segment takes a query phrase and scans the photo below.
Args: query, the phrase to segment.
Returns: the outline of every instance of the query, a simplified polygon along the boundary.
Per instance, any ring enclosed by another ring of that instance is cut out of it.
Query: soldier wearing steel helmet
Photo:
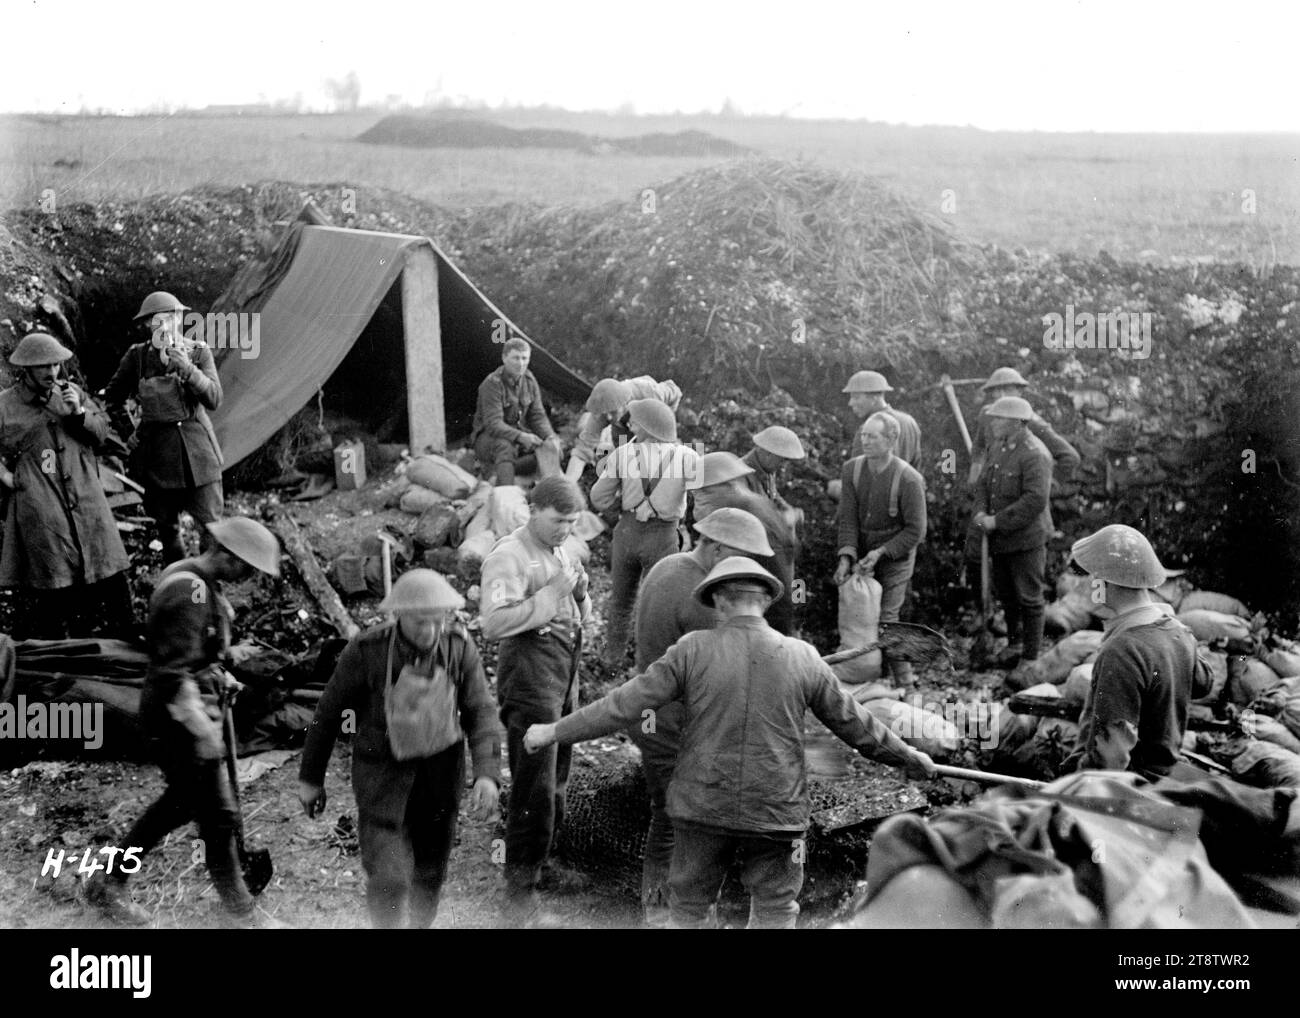
[[[455,834],[464,781],[465,748],[468,741],[473,769],[472,816],[485,820],[495,812],[500,780],[501,730],[476,644],[455,615],[466,603],[445,578],[431,569],[414,569],[400,576],[381,606],[393,619],[357,635],[344,650],[318,704],[305,744],[299,774],[298,796],[309,818],[319,816],[326,806],[324,779],[333,744],[341,729],[353,732],[352,783],[356,800],[362,863],[367,875],[366,898],[372,926],[428,928],[435,918]]]
[[[147,295],[134,319],[148,331],[149,339],[129,347],[105,390],[106,401],[123,436],[130,434],[131,422],[125,402],[133,399],[139,406],[139,421],[134,430],[131,473],[145,487],[144,506],[157,525],[165,561],[181,559],[186,552],[177,527],[180,513],[187,510],[197,523],[206,525],[220,518],[224,507],[221,477],[224,460],[209,414],[221,405],[222,389],[212,352],[201,339],[189,339],[183,332],[184,313],[190,309],[169,293],[160,291]]]
[[[147,637],[150,658],[139,713],[167,782],[163,795],[151,805],[129,831],[123,844],[148,852],[170,832],[195,819],[205,846],[205,861],[230,925],[253,926],[266,922],[255,915],[254,901],[243,879],[235,846],[236,805],[222,764],[225,748],[218,712],[203,699],[241,688],[223,666],[231,661],[230,630],[233,613],[222,592],[222,583],[243,581],[257,572],[277,577],[281,552],[278,540],[262,524],[240,516],[207,525],[211,539],[203,555],[174,562],[160,576],[150,601]],[[149,914],[131,901],[121,869],[87,887],[87,898],[113,920],[137,925],[149,921]]]
[[[921,459],[921,433],[915,417],[888,404],[885,393],[895,391],[882,373],[864,370],[854,373],[842,391],[849,396],[849,407],[863,424],[874,413],[883,411],[888,413],[899,422],[900,432],[895,454],[906,463],[919,470]],[[863,454],[861,430],[860,425],[854,436],[849,458],[854,458]]]
[[[988,414],[989,407],[1004,396],[1024,397],[1030,383],[1011,367],[1000,367],[993,372],[980,388],[987,396],[987,401],[981,408],[972,436],[971,465],[968,482],[971,486],[975,485],[983,468],[992,439],[992,419]],[[1080,455],[1071,444],[1058,434],[1046,420],[1035,412],[1027,424],[1028,430],[1043,444],[1054,464],[1053,481],[1065,481],[1071,479],[1080,463]]]
[[[1074,543],[1070,559],[1093,579],[1094,595],[1105,633],[1093,667],[1091,688],[1083,711],[1078,744],[1063,766],[1064,771],[1089,769],[1132,770],[1152,780],[1169,774],[1178,765],[1191,699],[1208,694],[1213,684],[1209,666],[1199,654],[1196,637],[1176,618],[1170,605],[1153,596],[1152,590],[1164,583],[1169,576],[1146,537],[1132,527],[1114,523]]]
[[[675,828],[669,878],[671,920],[678,927],[705,927],[732,860],[742,867],[742,882],[751,895],[750,927],[794,928],[799,911],[797,899],[803,883],[803,853],[795,842],[804,836],[810,817],[804,746],[804,717],[808,710],[841,739],[864,756],[900,766],[916,777],[934,777],[936,767],[927,755],[911,748],[867,712],[859,710],[812,645],[776,634],[763,618],[770,602],[781,594],[782,582],[748,558],[734,557],[721,560],[695,588],[694,598],[717,612],[717,628],[687,634],[648,668],[600,700],[557,722],[530,726],[524,745],[531,754],[555,745],[567,746],[614,732],[679,699],[685,705],[680,754],[669,785],[666,808]]]
[[[64,377],[62,365],[74,355],[44,332],[25,335],[8,360],[17,369],[18,383],[0,393],[0,500],[3,504],[3,544],[0,553],[0,586],[21,587],[29,592],[20,635],[53,639],[89,635],[98,616],[119,633],[131,624],[130,594],[125,570],[129,562],[99,478],[96,451],[108,438],[109,424],[103,412],[77,385]]]
[[[692,597],[695,588],[721,560],[738,555],[761,559],[773,555],[762,522],[750,512],[735,508],[719,508],[694,525],[700,539],[691,551],[672,554],[657,562],[643,582],[636,601],[635,669],[642,673],[686,633],[715,627],[717,616],[713,609]],[[668,907],[668,871],[673,845],[673,828],[666,812],[666,794],[680,747],[684,707],[679,701],[660,708],[649,723],[645,718],[626,731],[639,750],[651,803],[651,817],[644,850],[642,900],[646,925],[666,926]]]
[[[981,529],[988,534],[992,581],[1006,618],[1008,646],[1004,661],[1008,664],[1037,659],[1041,650],[1044,609],[1043,586],[1047,541],[1054,530],[1048,501],[1053,464],[1041,442],[1027,428],[1034,411],[1024,399],[1012,396],[1001,398],[989,407],[994,444],[976,489],[976,509],[972,519],[971,534],[978,535]]]
[[[781,471],[788,463],[800,461],[806,458],[806,453],[797,435],[791,429],[778,425],[774,425],[763,429],[753,436],[753,448],[740,460],[753,471],[743,478],[743,484],[756,494],[765,496],[780,508],[787,508],[788,504],[780,493],[778,484]]]
[[[615,449],[602,466],[601,475],[590,491],[591,504],[598,510],[618,506],[621,512],[613,533],[610,551],[612,586],[607,612],[606,644],[603,659],[606,668],[615,669],[622,665],[627,651],[630,618],[640,580],[660,559],[678,550],[678,529],[687,507],[687,486],[699,475],[700,454],[678,442],[675,415],[660,399],[633,400],[627,407],[634,440]]]
[[[774,502],[746,487],[745,480],[752,469],[731,452],[715,451],[702,456],[699,476],[692,486],[694,519],[702,519],[720,508],[740,509],[753,515],[761,522],[773,552],[771,556],[756,557],[756,561],[772,572],[781,580],[783,592],[770,607],[767,618],[772,627],[785,636],[794,632],[794,604],[792,595],[795,570],[800,548],[796,529]]]
[[[658,399],[676,413],[682,397],[681,388],[672,380],[658,382],[648,374],[628,379],[603,378],[596,383],[586,402],[585,411],[579,423],[579,430],[566,470],[566,476],[573,481],[579,480],[587,464],[592,464],[599,470],[604,458],[615,448],[633,439],[628,409],[633,400]]]

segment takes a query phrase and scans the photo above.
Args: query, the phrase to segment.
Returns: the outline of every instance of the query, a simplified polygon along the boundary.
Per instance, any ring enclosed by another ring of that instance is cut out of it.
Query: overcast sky
[[[464,0],[458,3],[257,2],[189,3],[184,0],[0,0],[0,33],[8,42],[0,66],[0,110],[13,111],[139,110],[294,98],[315,109],[331,108],[324,82],[356,70],[365,104],[396,94],[417,105],[431,96],[597,110],[633,104],[638,112],[717,111],[726,99],[743,112],[1022,130],[1173,131],[1294,131],[1300,129],[1296,45],[1300,6],[1295,0],[1236,0],[1232,2],[1119,0],[824,2],[721,2],[664,0],[643,3]]]

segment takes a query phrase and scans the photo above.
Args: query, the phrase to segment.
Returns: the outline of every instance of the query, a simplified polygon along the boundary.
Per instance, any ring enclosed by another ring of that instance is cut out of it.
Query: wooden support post
[[[280,506],[274,510],[274,526],[309,591],[323,612],[339,633],[346,639],[352,639],[360,630],[327,578],[316,559],[315,554],[293,517]]]
[[[402,298],[410,451],[416,456],[429,451],[441,454],[446,452],[446,433],[440,324],[437,258],[431,246],[423,244],[408,249],[402,279]]]

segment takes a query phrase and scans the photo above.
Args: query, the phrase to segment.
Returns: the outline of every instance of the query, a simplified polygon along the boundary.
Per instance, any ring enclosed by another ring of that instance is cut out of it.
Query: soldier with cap
[[[30,333],[17,346],[8,360],[18,371],[18,383],[0,393],[0,498],[3,502],[3,544],[0,553],[0,586],[21,586],[32,593],[22,625],[27,636],[53,639],[90,634],[96,615],[102,614],[111,630],[120,632],[131,625],[131,603],[126,571],[129,561],[101,484],[96,451],[108,438],[109,424],[102,410],[74,383],[63,377],[61,365],[74,355],[45,333]]]
[[[806,455],[803,446],[796,434],[787,427],[776,425],[763,429],[753,437],[753,448],[740,460],[753,471],[743,478],[744,485],[755,493],[766,497],[779,507],[784,508],[788,506],[778,489],[778,476],[786,463],[805,459]]]
[[[914,568],[917,546],[924,540],[928,522],[924,483],[920,473],[892,453],[900,431],[895,417],[882,411],[870,415],[861,432],[865,454],[847,462],[842,471],[838,524],[838,564],[833,578],[837,585],[845,582],[856,567],[874,575],[881,585],[880,623],[897,622]],[[896,685],[908,684],[912,677],[911,663],[901,659],[891,659],[889,663]]]
[[[1151,595],[1169,577],[1146,537],[1134,528],[1114,523],[1074,543],[1070,559],[1097,584],[1105,634],[1093,666],[1091,688],[1083,711],[1078,744],[1063,766],[1065,772],[1088,769],[1132,770],[1154,781],[1178,768],[1183,735],[1186,731],[1191,700],[1209,693],[1213,683],[1209,666],[1199,654],[1196,636],[1174,617],[1173,607]]]
[[[464,781],[466,741],[473,761],[472,816],[486,820],[496,809],[500,777],[500,728],[476,644],[455,615],[466,603],[444,577],[429,569],[414,569],[400,576],[381,605],[393,618],[356,636],[344,650],[323,693],[307,735],[299,775],[298,796],[309,818],[318,816],[325,808],[324,776],[333,745],[346,717],[353,720],[352,782],[357,805],[358,828],[371,924],[378,928],[428,928],[435,918],[454,840]]]
[[[761,522],[754,515],[737,508],[719,508],[695,525],[699,539],[692,551],[673,554],[659,560],[644,579],[636,603],[636,671],[641,674],[686,633],[715,627],[716,612],[693,597],[693,591],[719,561],[736,556],[770,557],[773,553]],[[651,817],[644,850],[642,896],[647,926],[666,926],[668,906],[668,872],[673,842],[673,828],[666,811],[666,793],[679,752],[684,714],[683,703],[675,701],[657,710],[652,720],[644,718],[626,732],[639,749],[651,805]]]
[[[582,641],[581,624],[590,614],[587,576],[581,564],[571,559],[562,547],[583,510],[582,496],[576,484],[561,476],[544,477],[530,492],[531,513],[527,524],[499,540],[482,565],[481,632],[486,641],[500,640],[497,671],[497,692],[506,733],[511,783],[505,837],[506,922],[511,925],[544,924],[546,917],[539,906],[538,891],[548,860],[554,833],[562,825],[570,757],[568,749],[530,756],[523,751],[523,735],[530,724],[557,720],[577,707],[578,669]],[[562,874],[552,864],[549,876]]]
[[[768,614],[768,622],[782,635],[791,635],[794,626],[793,592],[795,567],[799,552],[799,544],[796,532],[776,504],[765,496],[755,493],[746,486],[745,479],[753,470],[731,452],[715,451],[702,456],[699,476],[693,488],[693,517],[698,520],[721,508],[740,509],[754,516],[763,526],[769,544],[773,551],[770,556],[755,556],[756,561],[775,574],[782,582],[783,592],[772,605]]]
[[[610,552],[612,587],[607,612],[604,663],[609,670],[618,669],[626,656],[630,619],[640,578],[662,558],[678,551],[678,527],[686,511],[687,486],[698,478],[701,458],[695,450],[678,442],[674,412],[659,399],[632,400],[628,409],[634,440],[619,447],[607,458],[589,495],[596,510],[619,505],[621,512],[613,533]]]
[[[149,293],[135,317],[149,332],[150,340],[130,345],[104,392],[106,401],[122,436],[131,434],[131,418],[125,407],[129,398],[138,404],[140,417],[134,432],[131,471],[145,488],[144,507],[156,522],[165,560],[172,563],[186,554],[178,529],[179,514],[186,510],[201,526],[218,520],[224,510],[221,477],[224,461],[209,414],[221,405],[222,389],[212,352],[202,340],[187,339],[182,328],[186,307],[168,292]]]
[[[848,394],[850,410],[863,422],[875,412],[887,412],[898,420],[900,431],[895,454],[906,463],[919,470],[921,459],[921,435],[919,425],[911,415],[888,404],[885,394],[894,391],[882,373],[866,370],[855,373],[841,392]],[[861,427],[854,435],[850,453],[850,459],[863,454]]]
[[[972,436],[971,465],[968,483],[974,487],[983,468],[992,439],[992,420],[988,414],[989,407],[1004,396],[1024,397],[1030,384],[1014,368],[1000,367],[993,372],[980,388],[987,394],[987,401],[981,408]],[[1067,480],[1072,478],[1080,462],[1079,454],[1070,443],[1058,434],[1046,420],[1035,412],[1027,424],[1029,430],[1044,446],[1054,463],[1053,480]]]
[[[280,565],[280,543],[262,524],[242,516],[208,524],[211,541],[200,556],[175,562],[161,573],[150,602],[147,638],[150,656],[139,713],[167,782],[165,790],[128,832],[122,844],[145,854],[175,829],[196,819],[205,847],[205,862],[225,910],[225,921],[236,926],[276,925],[257,915],[254,901],[244,881],[235,846],[236,806],[222,763],[226,750],[219,712],[203,699],[217,693],[231,695],[241,687],[223,666],[230,661],[231,607],[220,591],[222,583],[243,581],[257,572],[278,577]],[[150,915],[131,901],[122,868],[105,878],[96,873],[85,889],[88,900],[115,921],[143,925]]]
[[[869,713],[859,710],[812,645],[774,633],[762,615],[783,590],[780,581],[750,559],[734,557],[720,561],[694,590],[695,599],[717,611],[717,629],[688,633],[646,670],[601,699],[559,722],[531,726],[524,742],[530,753],[558,744],[566,746],[614,732],[679,699],[685,706],[680,756],[668,789],[667,810],[675,829],[669,880],[672,922],[679,927],[705,926],[733,858],[740,861],[742,882],[751,897],[750,927],[794,928],[799,910],[797,898],[803,882],[803,837],[810,820],[804,741],[804,716],[809,709],[830,730],[862,755],[906,768],[911,775],[923,778],[937,774],[931,758],[909,747]]]
[[[1002,397],[988,408],[994,443],[976,489],[977,507],[972,520],[972,533],[977,536],[981,529],[988,534],[992,581],[1006,618],[1008,646],[1004,659],[1007,663],[1036,660],[1041,650],[1044,615],[1043,587],[1047,541],[1054,530],[1048,501],[1053,464],[1041,442],[1027,428],[1034,411],[1021,397]]]
[[[496,486],[514,484],[516,471],[530,469],[536,465],[535,451],[548,442],[553,447],[558,464],[559,442],[546,412],[539,383],[529,368],[532,346],[522,337],[513,337],[504,343],[502,351],[502,366],[493,371],[480,383],[470,442],[481,465],[494,469]]]
[[[587,400],[584,413],[579,423],[579,430],[566,470],[566,476],[573,481],[579,480],[587,464],[593,464],[598,471],[605,455],[633,438],[628,408],[633,400],[658,399],[676,413],[682,397],[681,388],[672,380],[658,382],[649,375],[624,380],[604,378],[597,382]]]

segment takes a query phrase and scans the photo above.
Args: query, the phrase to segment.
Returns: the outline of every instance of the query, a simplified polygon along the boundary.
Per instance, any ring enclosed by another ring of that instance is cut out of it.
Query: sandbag
[[[435,548],[450,544],[454,547],[459,541],[459,518],[454,508],[444,502],[430,508],[421,514],[412,533],[412,537],[416,545],[424,549]]]
[[[1082,707],[1086,702],[1091,689],[1094,662],[1089,661],[1074,667],[1070,672],[1065,682],[1059,687],[1062,699]]]
[[[1300,652],[1293,644],[1286,647],[1278,647],[1260,654],[1261,659],[1281,678],[1290,678],[1300,676]]]
[[[502,485],[493,487],[489,501],[490,520],[492,530],[498,538],[508,535],[528,521],[530,513],[525,492],[515,485]]]
[[[1027,696],[1033,696],[1051,698],[1063,698],[1063,692],[1062,687],[1053,683],[1043,683],[1031,686],[1021,691]]]
[[[1265,715],[1251,713],[1242,715],[1241,725],[1243,732],[1259,740],[1279,746],[1293,753],[1300,754],[1300,740],[1281,721]]]
[[[1163,584],[1152,591],[1154,595],[1168,603],[1177,611],[1183,599],[1193,588],[1192,584],[1182,575],[1175,577],[1171,577]]]
[[[1287,699],[1282,711],[1278,716],[1278,720],[1294,735],[1300,738],[1300,695],[1293,695]]]
[[[1180,613],[1195,610],[1208,610],[1249,620],[1252,614],[1241,601],[1231,596],[1209,591],[1194,590],[1186,594],[1177,609]]]
[[[1219,639],[1248,639],[1250,635],[1249,625],[1242,619],[1236,616],[1207,609],[1197,609],[1188,611],[1178,611],[1177,619],[1192,630],[1199,641],[1212,642]]]
[[[941,716],[916,705],[893,699],[875,699],[861,705],[910,746],[936,758],[944,757],[957,749],[960,743],[959,733],[954,725]]]
[[[1212,678],[1212,684],[1210,692],[1206,695],[1191,701],[1197,704],[1212,704],[1218,702],[1227,683],[1229,672],[1229,657],[1226,652],[1218,651],[1211,651],[1205,648],[1198,648],[1199,655],[1209,664]]]
[[[1252,740],[1245,749],[1230,761],[1233,774],[1258,787],[1271,788],[1287,787],[1300,789],[1300,756],[1274,743]]]
[[[570,558],[585,565],[590,557],[590,550],[587,542],[574,533],[570,533],[562,545],[563,550]]]
[[[487,529],[465,539],[457,550],[457,561],[462,570],[474,568],[480,565],[490,552],[498,539],[491,530]]]
[[[448,503],[446,497],[431,489],[415,484],[410,484],[399,498],[398,506],[404,512],[414,515],[419,515],[430,509]]]
[[[1026,663],[1020,671],[1019,680],[1025,685],[1047,682],[1058,684],[1065,681],[1073,668],[1094,656],[1100,647],[1104,632],[1097,630],[1080,630],[1064,638],[1037,659]]]
[[[1092,599],[1090,577],[1064,573],[1056,580],[1057,600],[1047,605],[1044,611],[1044,631],[1049,634],[1068,634],[1088,628],[1092,623],[1097,605]]]
[[[600,516],[589,510],[582,510],[572,532],[588,542],[593,540],[607,529]]]
[[[879,622],[882,585],[875,579],[855,570],[839,588],[838,622],[840,637],[839,651],[877,644],[879,637]],[[872,654],[864,654],[843,663],[835,672],[844,681],[852,684],[879,678],[880,673],[880,660],[877,654],[873,663]]]
[[[1229,657],[1229,675],[1227,683],[1226,698],[1234,705],[1245,707],[1280,682],[1279,677],[1265,664],[1256,658],[1236,655]]]
[[[475,477],[457,465],[441,456],[434,454],[426,454],[411,460],[406,469],[406,475],[413,483],[435,491],[449,499],[459,499],[467,497],[478,483]]]
[[[397,477],[391,482],[383,487],[384,503],[385,508],[399,508],[401,498],[412,485],[410,479],[403,475]]]

